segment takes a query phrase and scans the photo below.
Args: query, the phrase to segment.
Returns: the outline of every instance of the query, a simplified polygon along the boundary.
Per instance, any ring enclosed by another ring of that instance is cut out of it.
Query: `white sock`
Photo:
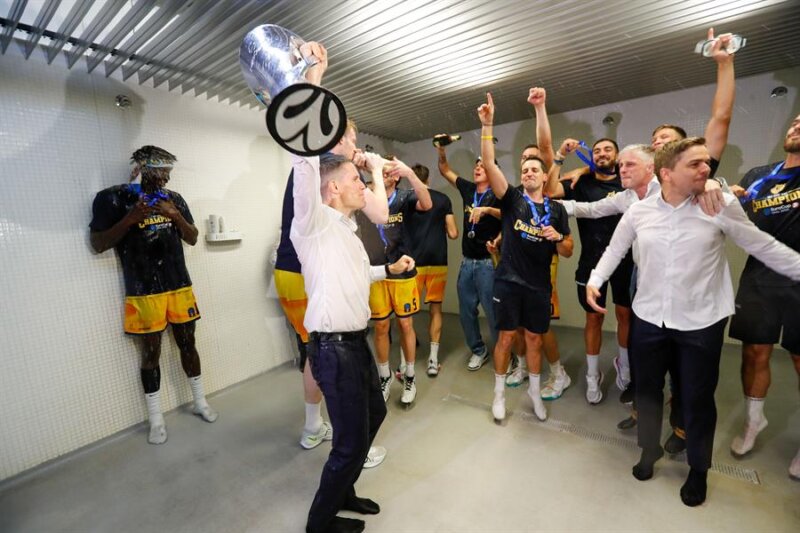
[[[618,348],[619,354],[619,360],[621,368],[628,370],[630,367],[629,363],[628,350],[627,348],[620,347]]]
[[[764,417],[763,411],[764,407],[764,398],[758,398],[750,397],[746,396],[745,398],[747,417],[747,421],[754,422],[762,420]]]
[[[431,360],[435,362],[438,362],[438,357],[439,343],[437,342],[431,342],[430,345],[430,353],[429,360]]]
[[[415,375],[415,367],[414,369],[415,362],[409,362],[411,363],[406,363],[405,375],[408,377],[413,378]]]
[[[406,364],[406,359],[404,351],[402,347],[400,349],[400,357],[401,357],[400,361],[400,365],[402,366]]]
[[[205,398],[202,383],[201,376],[199,375],[194,377],[188,378],[189,383],[192,391],[194,401],[194,405],[198,408],[202,408],[208,406],[208,404]]]
[[[321,403],[311,403],[305,402],[305,423],[304,430],[306,433],[317,434],[322,426],[323,420],[321,414]]]
[[[562,374],[564,370],[560,362],[560,360],[559,360],[554,363],[549,363],[550,373],[554,376],[558,376]]]
[[[145,394],[146,403],[148,411],[148,418],[151,425],[164,425],[164,420],[160,405],[160,390],[156,391],[156,392]]]
[[[529,373],[529,389],[528,387],[529,394],[533,397],[538,397],[540,394],[540,374]]]
[[[587,375],[592,376],[599,376],[599,354],[595,355],[586,354],[587,364],[588,366]]]
[[[505,382],[506,376],[504,375],[495,374],[495,384],[494,389],[495,395],[499,395],[503,396],[505,391]]]
[[[390,377],[391,373],[390,372],[389,363],[388,361],[385,363],[377,363],[379,375],[382,378],[386,378]]]
[[[526,358],[524,355],[518,355],[516,356],[517,360],[519,369],[520,368],[525,368],[527,367]]]

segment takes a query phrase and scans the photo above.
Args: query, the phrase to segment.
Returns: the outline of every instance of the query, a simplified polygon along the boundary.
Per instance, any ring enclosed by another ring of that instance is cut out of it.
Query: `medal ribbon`
[[[484,196],[489,192],[490,188],[488,188],[482,193],[480,197],[477,196],[477,187],[473,195],[473,209],[480,206],[480,202],[481,203]],[[477,223],[473,222],[470,227],[469,233],[472,233],[474,237],[474,230]]]
[[[788,181],[796,176],[797,172],[800,168],[793,168],[794,172],[789,172],[786,176],[777,177],[777,175],[783,168],[785,162],[779,162],[768,175],[758,179],[749,186],[744,196],[740,200],[741,204],[754,200],[758,195],[766,181],[775,180],[781,182]]]

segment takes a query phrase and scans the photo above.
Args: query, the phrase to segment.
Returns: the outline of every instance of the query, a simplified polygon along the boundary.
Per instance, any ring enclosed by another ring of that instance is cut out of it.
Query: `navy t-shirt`
[[[115,249],[122,263],[125,286],[127,296],[142,296],[162,293],[190,286],[191,282],[185,263],[181,235],[172,220],[154,212],[143,221],[130,229],[128,233],[116,244]],[[122,219],[140,199],[140,188],[138,184],[128,184],[111,187],[97,193],[93,203],[93,217],[89,228],[94,232],[106,231]],[[193,224],[193,218],[185,201],[179,193],[170,190],[162,189],[188,223]]]
[[[550,268],[553,255],[557,253],[557,243],[548,240],[542,236],[542,226],[535,224],[531,207],[524,197],[524,193],[513,187],[509,187],[501,200],[503,240],[501,250],[501,259],[494,278],[519,284],[534,290],[552,291]],[[547,200],[549,211],[549,225],[565,236],[570,234],[567,211],[559,202]],[[547,215],[544,203],[533,203],[542,222]]]
[[[780,170],[770,177],[778,162],[764,166],[756,167],[747,172],[739,185],[746,189],[761,177],[769,177],[761,185],[757,194],[752,200],[745,201],[742,205],[751,221],[760,229],[796,251],[800,252],[800,167]],[[746,282],[761,286],[778,287],[789,287],[798,285],[798,283],[772,270],[756,258],[749,256],[742,274],[741,283]]]

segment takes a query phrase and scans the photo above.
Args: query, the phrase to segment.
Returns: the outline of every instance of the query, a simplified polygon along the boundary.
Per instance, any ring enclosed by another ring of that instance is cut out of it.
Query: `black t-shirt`
[[[477,224],[473,227],[469,220],[473,207],[490,207],[499,208],[500,203],[489,187],[481,194],[477,194],[476,187],[474,183],[459,177],[456,180],[456,185],[462,198],[464,207],[462,238],[462,254],[464,258],[475,259],[486,259],[492,257],[486,248],[486,242],[495,239],[501,230],[501,221],[490,215],[483,216]],[[472,230],[475,234],[474,238],[470,238],[468,233]]]
[[[495,278],[519,284],[532,289],[551,291],[550,267],[553,255],[557,252],[555,242],[549,241],[541,235],[542,227],[534,225],[532,209],[522,193],[516,188],[510,186],[501,200],[503,238],[500,262],[495,273]],[[550,215],[549,225],[565,236],[570,234],[568,216],[564,207],[558,202],[548,200]],[[544,204],[533,203],[541,220],[546,216]]]
[[[603,254],[622,215],[613,215],[597,219],[579,218],[577,220],[581,244],[581,252],[575,277],[579,281],[586,281]],[[593,172],[588,172],[581,175],[574,190],[565,183],[564,190],[566,199],[582,202],[594,202],[624,191],[618,174],[608,181],[596,179]],[[627,261],[632,260],[629,253],[624,260]]]
[[[127,296],[139,296],[157,294],[189,286],[191,282],[185,263],[181,238],[177,228],[171,219],[154,213],[136,226],[131,227],[127,234],[119,241],[115,248],[122,264]],[[123,218],[139,200],[141,190],[137,183],[112,187],[97,193],[93,203],[93,218],[90,224],[91,230],[96,232],[108,230]],[[168,197],[188,223],[193,224],[193,218],[185,201],[178,193],[164,189]]]
[[[410,212],[407,224],[411,254],[417,266],[447,266],[447,245],[446,224],[445,220],[447,215],[453,214],[451,201],[448,196],[438,191],[429,189],[433,205],[430,210],[422,212],[414,210]]]
[[[387,264],[395,263],[403,255],[411,256],[410,249],[407,223],[410,213],[416,210],[417,196],[413,190],[405,189],[396,189],[389,198],[389,215],[387,224],[379,226],[371,223],[365,215],[358,215],[356,220],[359,225],[363,241],[372,265]],[[406,279],[416,277],[416,269],[398,275],[390,274],[387,279]],[[378,237],[378,242],[375,241],[375,233]],[[380,254],[381,246],[384,253]],[[375,230],[369,228],[370,224]]]
[[[290,238],[290,232],[294,214],[293,191],[293,170],[291,170],[283,199],[282,214],[281,235],[277,253],[275,269],[298,273],[301,273],[301,265],[298,257]]]
[[[800,251],[800,167],[782,169],[762,183],[754,200],[743,203],[743,207],[751,221],[760,229],[772,235],[778,240],[796,251]],[[759,286],[780,287],[796,286],[798,283],[774,271],[750,255],[746,263],[740,283],[748,282]],[[747,172],[739,185],[746,189],[760,178],[770,176],[778,163],[754,168]]]

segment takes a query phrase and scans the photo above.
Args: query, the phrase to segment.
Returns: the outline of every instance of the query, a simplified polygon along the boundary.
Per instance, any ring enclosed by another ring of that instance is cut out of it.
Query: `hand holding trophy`
[[[277,143],[290,152],[304,156],[313,156],[327,152],[338,143],[346,130],[347,118],[344,106],[335,94],[319,85],[327,65],[327,50],[319,43],[305,41],[291,31],[275,25],[266,24],[255,28],[246,35],[240,47],[239,60],[243,75],[249,87],[259,101],[267,107],[266,123],[269,133]]]

